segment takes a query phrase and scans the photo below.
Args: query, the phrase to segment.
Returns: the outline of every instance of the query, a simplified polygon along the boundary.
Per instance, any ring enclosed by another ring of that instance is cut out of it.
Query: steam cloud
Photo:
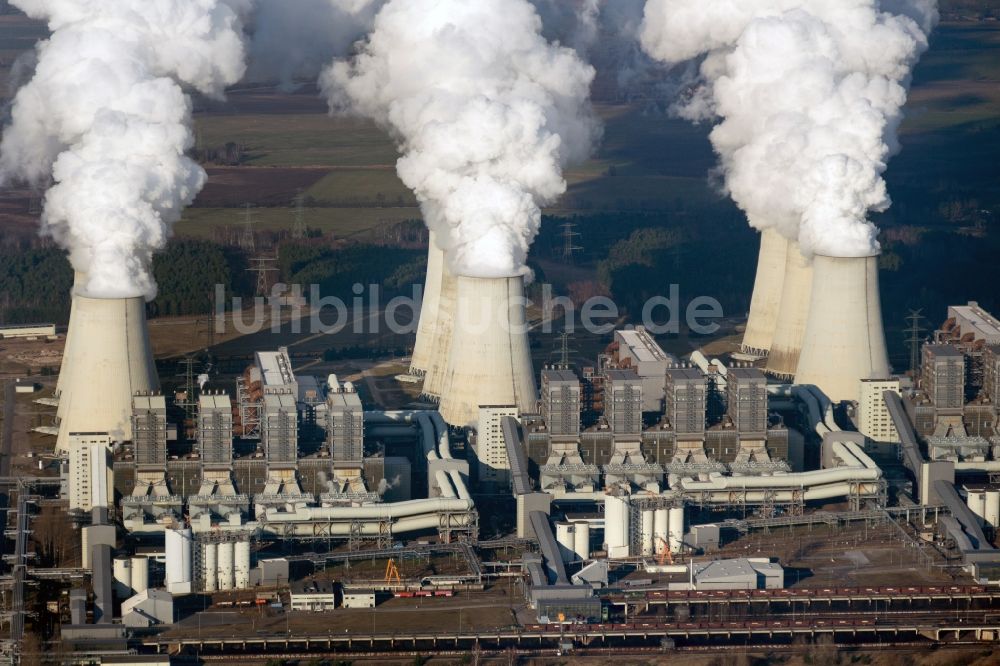
[[[890,204],[883,176],[890,155],[898,151],[897,135],[912,68],[929,43],[926,38],[938,19],[935,0],[648,0],[641,35],[643,48],[654,57],[668,63],[679,63],[701,56],[702,85],[678,107],[679,114],[691,120],[722,118],[710,136],[720,160],[727,190],[756,228],[775,227],[788,238],[799,241],[804,253],[837,256],[866,256],[878,253],[877,230],[867,219],[869,212],[886,210]]]
[[[561,168],[588,155],[597,134],[597,126],[587,99],[594,71],[570,49],[548,43],[541,34],[542,22],[528,0],[390,0],[377,15],[372,33],[352,62],[335,62],[321,77],[321,85],[334,111],[350,111],[370,117],[394,134],[402,154],[396,166],[402,181],[416,193],[429,227],[435,231],[453,273],[478,277],[505,277],[526,273],[526,254],[538,231],[541,218],[540,207],[553,201],[567,189]]]
[[[18,91],[0,149],[0,181],[23,180],[40,187],[54,181],[46,195],[42,230],[69,251],[74,268],[89,277],[83,292],[92,297],[154,297],[156,289],[150,270],[151,254],[165,244],[171,227],[204,184],[206,173],[184,154],[193,144],[190,122],[191,104],[181,85],[218,97],[226,86],[239,80],[245,67],[237,0],[10,0],[31,17],[48,21],[52,35],[37,46],[37,65],[33,79]]]

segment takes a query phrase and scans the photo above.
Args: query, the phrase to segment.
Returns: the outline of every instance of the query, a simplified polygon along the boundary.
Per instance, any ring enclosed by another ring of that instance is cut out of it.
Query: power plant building
[[[750,437],[758,436],[762,441],[765,437],[768,426],[767,380],[765,376],[760,370],[753,368],[733,368],[728,370],[726,378],[727,414],[739,432]]]
[[[614,340],[616,344],[615,368],[633,368],[642,381],[642,409],[646,412],[660,412],[663,407],[664,378],[666,370],[677,363],[675,358],[665,352],[642,326],[633,329],[619,330],[614,331]]]
[[[707,380],[701,371],[695,368],[674,367],[666,370],[665,415],[666,419],[672,427],[678,439],[703,439],[706,428],[707,392]]]
[[[136,462],[139,468],[149,468],[163,470],[167,460],[167,417],[166,400],[163,395],[138,395],[133,398],[133,445]]]
[[[475,438],[478,463],[479,482],[498,487],[507,487],[510,482],[510,468],[502,426],[504,418],[509,417],[516,420],[520,414],[517,406],[480,406],[478,425]]]
[[[884,396],[885,392],[889,391],[897,394],[901,393],[900,381],[896,379],[865,379],[860,382],[860,391],[857,408],[857,429],[869,439],[876,442],[899,443],[899,434],[889,412]]]
[[[197,421],[198,441],[202,463],[207,466],[229,468],[233,458],[233,407],[229,396],[224,393],[205,393],[199,396]]]
[[[604,394],[605,417],[612,434],[617,439],[640,439],[643,428],[643,381],[634,370],[606,370]]]
[[[566,369],[546,369],[541,372],[541,396],[540,411],[548,429],[549,435],[555,440],[568,439],[576,442],[581,430],[581,383],[574,371]]]
[[[113,477],[110,446],[114,440],[106,433],[71,433],[66,443],[69,447],[69,507],[71,511],[91,512],[96,508],[108,508],[114,506]]]
[[[339,383],[335,377],[328,379],[328,392],[326,400],[326,420],[327,446],[335,467],[361,467],[364,454],[364,412],[360,397],[351,382]]]

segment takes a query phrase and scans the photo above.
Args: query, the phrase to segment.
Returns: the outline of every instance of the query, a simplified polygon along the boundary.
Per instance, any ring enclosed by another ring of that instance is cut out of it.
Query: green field
[[[305,208],[305,219],[307,228],[320,230],[326,235],[332,234],[336,238],[348,238],[376,228],[420,217],[419,209],[412,207],[386,208],[330,208]],[[238,233],[245,221],[243,209],[211,208],[189,208],[175,228],[175,234],[191,237],[220,240],[218,233]],[[291,230],[295,218],[291,209],[271,208],[262,208],[253,210],[256,231],[261,232]]]

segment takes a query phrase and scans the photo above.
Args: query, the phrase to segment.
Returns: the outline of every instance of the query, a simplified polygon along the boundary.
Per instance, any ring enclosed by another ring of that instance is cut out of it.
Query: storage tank
[[[165,542],[166,568],[165,583],[168,591],[174,594],[191,593],[192,571],[192,554],[193,536],[190,528],[175,528],[165,530]]]
[[[575,557],[575,530],[573,524],[565,522],[556,523],[556,538],[564,562],[571,562]]]
[[[982,490],[967,490],[967,504],[970,510],[981,519],[985,521],[986,511],[986,492]]]
[[[641,514],[641,522],[640,539],[641,553],[643,557],[651,557],[654,551],[654,526],[655,510],[651,509],[644,509]]]
[[[218,545],[215,543],[202,543],[203,569],[203,583],[205,592],[214,592],[218,590]]]
[[[812,305],[806,329],[805,340],[795,377],[796,383],[817,385],[832,402],[859,400],[861,379],[886,379],[890,375],[880,304],[877,257],[833,257],[816,255],[813,262],[813,276]]]
[[[795,375],[803,343],[810,310],[810,301],[812,297],[813,270],[808,259],[803,256],[796,242],[788,241],[781,300],[774,334],[765,370],[770,374],[784,380],[789,380]]]
[[[577,559],[583,561],[590,558],[590,527],[589,523],[581,522],[575,524],[574,547],[574,551]]]
[[[132,583],[131,560],[128,558],[115,558],[113,561],[113,583],[115,593],[120,600],[124,600],[132,596]]]
[[[606,495],[605,502],[605,543],[608,556],[614,558],[629,557],[629,552],[630,521],[628,496]]]
[[[136,556],[131,559],[131,583],[132,589],[135,594],[140,594],[148,589],[149,567],[148,558]]]
[[[668,517],[669,513],[668,509],[664,508],[660,508],[655,511],[654,520],[654,553],[658,554],[666,547],[664,544],[668,543],[669,527]]]
[[[528,341],[528,326],[526,321],[523,277],[495,278],[463,277],[457,278],[457,298],[451,347],[440,395],[440,414],[452,426],[464,426],[478,422],[479,405],[513,405],[526,412],[533,411],[538,400]]]
[[[987,523],[994,527],[1000,526],[1000,490],[989,490],[985,492],[985,500],[984,504],[985,512],[984,518]]]
[[[250,542],[245,540],[235,543],[234,581],[236,590],[249,589],[251,559]]]
[[[781,234],[772,228],[767,228],[761,234],[760,248],[756,275],[747,323],[741,347],[741,353],[760,358],[767,357],[776,330],[778,314],[782,297],[788,242]]]
[[[681,552],[683,544],[684,528],[684,509],[681,507],[674,507],[669,509],[668,522],[668,542],[671,554],[676,554]]]
[[[218,544],[218,582],[219,590],[226,591],[234,589],[235,584],[234,559],[234,542],[224,542]]]
[[[106,432],[119,441],[130,440],[132,436],[132,399],[136,392],[150,393],[159,389],[145,318],[145,301],[142,297],[105,299],[77,295],[74,299],[73,327],[68,333],[67,355],[63,358],[63,369],[69,371],[62,383],[59,403],[63,413],[57,439],[57,451],[68,452],[68,438],[70,432]]]

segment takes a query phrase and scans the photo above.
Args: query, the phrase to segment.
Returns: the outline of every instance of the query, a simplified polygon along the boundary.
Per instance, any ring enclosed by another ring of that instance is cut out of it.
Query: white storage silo
[[[984,513],[984,517],[987,523],[994,527],[1000,526],[1000,490],[991,490],[985,491]]]
[[[605,542],[609,558],[621,558],[630,556],[630,521],[628,496],[605,495]]]
[[[204,592],[214,592],[218,590],[218,545],[215,543],[203,543],[202,548],[203,576]]]
[[[478,422],[480,405],[513,405],[525,412],[533,412],[538,398],[528,340],[523,277],[483,278],[461,276],[457,278],[457,296],[450,352],[440,391],[440,414],[452,426],[464,426]]]
[[[681,552],[683,544],[684,530],[684,509],[681,507],[674,507],[669,509],[668,522],[668,541],[670,550],[673,555]]]
[[[579,522],[574,525],[575,529],[574,544],[574,551],[577,559],[583,561],[590,558],[590,527],[589,523],[583,522]]]
[[[132,581],[131,560],[128,558],[115,558],[113,561],[113,584],[115,593],[121,601],[132,596]]]
[[[783,289],[788,241],[778,232],[771,227],[762,231],[757,269],[748,318],[741,348],[742,353],[759,358],[767,357],[771,347],[777,324],[778,312],[780,307]]]
[[[236,590],[249,589],[251,557],[249,540],[240,541],[235,544],[234,581]]]
[[[654,527],[655,509],[644,509],[641,513],[641,523],[640,538],[641,556],[648,557],[652,555],[654,551]]]
[[[986,492],[978,489],[969,489],[967,492],[967,505],[972,512],[981,519],[985,521],[986,511]]]
[[[564,562],[571,562],[575,557],[575,530],[573,524],[566,522],[556,523],[556,539]]]
[[[67,332],[67,352],[62,365],[66,375],[60,386],[59,409],[62,413],[57,440],[57,451],[68,452],[69,434],[75,432],[106,432],[118,441],[130,440],[132,436],[132,399],[136,392],[148,393],[159,389],[146,323],[144,299],[140,297],[108,299],[86,297],[78,295],[73,300],[73,329]]]
[[[781,300],[774,334],[766,366],[766,372],[782,379],[790,379],[795,375],[804,339],[811,306],[813,278],[813,269],[808,259],[802,255],[798,243],[789,241],[788,245]]]
[[[136,556],[131,559],[131,583],[132,589],[135,594],[140,594],[148,589],[149,569],[148,558]]]
[[[833,402],[857,400],[861,379],[886,379],[890,373],[881,312],[878,273],[878,257],[832,257],[817,255],[813,261],[813,276],[812,302],[804,343],[795,375],[795,383],[816,385]]]
[[[663,545],[668,543],[669,526],[668,519],[669,511],[665,508],[661,508],[655,510],[654,521],[654,553],[658,554],[668,546]]]
[[[192,558],[193,536],[190,528],[179,528],[175,529],[167,529],[165,533],[166,551],[166,570],[165,583],[168,591],[174,594],[185,594],[191,592],[192,576]]]
[[[233,542],[224,542],[218,544],[218,586],[220,591],[226,591],[234,589],[235,583],[235,573],[234,569],[235,561],[235,551]]]

